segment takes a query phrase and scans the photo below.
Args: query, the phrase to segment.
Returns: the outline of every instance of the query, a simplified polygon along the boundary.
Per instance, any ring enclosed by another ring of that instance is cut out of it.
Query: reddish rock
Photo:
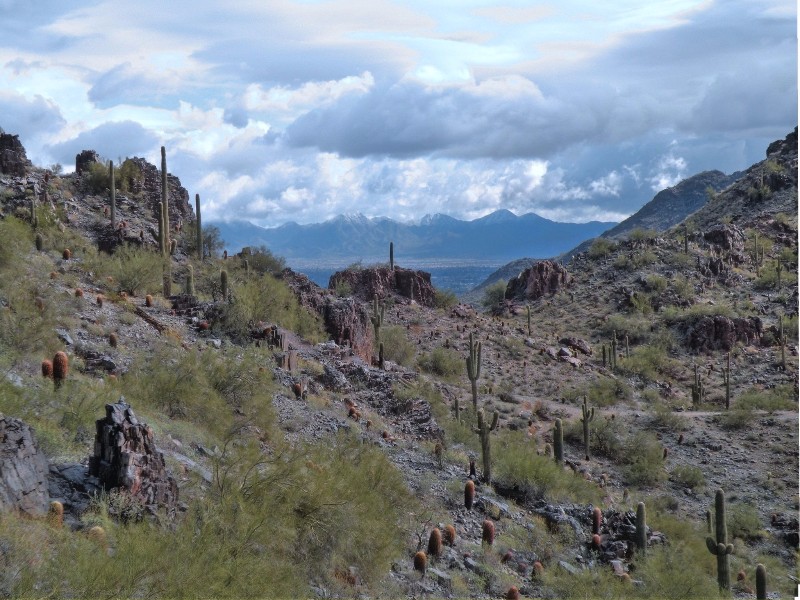
[[[341,271],[334,273],[330,278],[328,288],[332,290],[347,285],[353,295],[365,301],[371,301],[376,295],[382,299],[394,294],[411,299],[424,306],[433,306],[434,302],[435,290],[430,280],[430,273],[397,267],[392,270],[388,267],[373,267]]]
[[[125,490],[151,510],[163,507],[173,511],[178,499],[178,489],[176,481],[167,470],[163,454],[156,448],[152,429],[145,424],[138,421],[129,405],[122,398],[116,404],[106,404],[106,417],[97,421],[94,454],[89,460],[89,474],[98,478],[106,490],[117,488]]]
[[[293,292],[301,305],[321,316],[326,331],[338,345],[349,345],[353,353],[370,363],[374,350],[374,335],[367,308],[363,303],[352,297],[342,298],[336,297],[328,291],[318,286],[304,275],[296,273],[286,268],[280,275]]]
[[[554,261],[546,260],[536,262],[508,282],[505,294],[505,299],[515,299],[534,300],[546,295],[555,293],[570,283],[571,277],[563,266]]]
[[[738,341],[747,344],[759,343],[763,331],[761,320],[756,317],[731,319],[721,315],[701,317],[689,330],[686,338],[688,347],[695,351],[702,351],[719,350],[728,351],[732,349]]]

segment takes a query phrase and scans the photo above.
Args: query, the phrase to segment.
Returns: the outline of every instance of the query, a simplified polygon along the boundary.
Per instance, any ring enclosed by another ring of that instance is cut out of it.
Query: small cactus
[[[599,534],[603,520],[603,516],[602,511],[599,507],[594,507],[592,515],[592,534]]]
[[[53,377],[56,389],[62,385],[68,374],[68,358],[65,352],[61,351],[57,351],[53,360]]]
[[[152,295],[148,294],[145,297],[145,306],[148,307],[152,307],[153,305],[153,300]]]
[[[475,485],[472,480],[468,480],[465,485],[464,496],[464,505],[468,510],[472,509],[474,501],[475,493]]]
[[[520,600],[520,592],[516,586],[511,586],[508,590],[505,595],[505,600]]]
[[[533,566],[532,576],[538,578],[542,577],[544,573],[544,567],[541,562],[537,560],[538,561],[534,561]]]
[[[493,544],[495,535],[495,526],[493,522],[489,519],[484,519],[482,526],[482,543],[490,546]]]
[[[69,248],[65,248],[62,253],[62,258],[65,260],[70,260],[72,254],[70,249]]]
[[[76,288],[74,294],[76,298],[82,298],[84,294],[82,289],[80,288]]]
[[[718,489],[715,494],[715,539],[710,536],[706,538],[706,544],[709,552],[717,557],[717,567],[718,583],[721,590],[730,590],[730,573],[729,556],[733,550],[733,545],[727,542],[726,509],[724,493],[723,489]]]
[[[35,244],[36,250],[40,252],[42,251],[44,242],[43,237],[41,233],[37,233],[35,237]]]
[[[441,554],[442,550],[442,537],[441,532],[438,528],[434,527],[430,534],[428,544],[427,554],[430,556],[437,557]]]
[[[104,298],[101,294],[97,294],[99,295],[96,295],[96,304],[100,307],[102,308],[104,300]]]
[[[723,370],[723,380],[725,387],[725,404],[726,410],[730,408],[731,390],[731,355],[730,350],[727,354],[727,366]]]
[[[451,524],[445,526],[444,531],[444,541],[447,545],[452,547],[455,543],[456,537],[456,532],[455,527]]]
[[[563,464],[564,460],[563,430],[561,419],[556,419],[554,423],[553,436],[554,461],[559,464]]]
[[[373,313],[370,317],[370,320],[373,326],[374,333],[375,347],[379,349],[380,343],[380,329],[383,324],[385,309],[385,303],[379,303],[377,294],[375,294],[373,300]]]
[[[43,377],[48,378],[53,378],[53,365],[52,361],[48,359],[44,359],[41,364],[41,372]]]
[[[116,333],[112,332],[109,336],[109,343],[112,348],[117,348],[118,344],[118,337]]]
[[[646,554],[647,540],[646,510],[644,502],[639,502],[637,506],[636,517],[636,543],[637,547],[642,554]]]
[[[101,548],[101,549],[106,550],[107,548],[107,538],[105,530],[100,526],[93,526],[88,530],[87,534],[88,538]]]
[[[49,507],[47,518],[47,521],[50,526],[57,528],[61,528],[63,525],[64,508],[62,503],[58,501],[51,501]]]
[[[109,160],[109,165],[110,191],[110,214],[111,224],[112,228],[116,226],[116,207],[115,184],[115,175],[113,165],[113,161]]]
[[[192,265],[188,265],[187,270],[185,286],[185,293],[191,296],[195,296],[194,270]]]
[[[592,535],[591,542],[591,548],[594,550],[600,550],[601,544],[601,537],[600,535],[596,533]]]
[[[177,249],[177,240],[173,238],[170,241],[169,251],[170,255],[174,255],[176,253]]]
[[[767,600],[767,575],[765,566],[762,564],[758,564],[756,568],[756,596],[757,600]]]
[[[414,570],[419,571],[424,578],[427,568],[427,554],[423,551],[418,551],[414,556],[413,562]]]

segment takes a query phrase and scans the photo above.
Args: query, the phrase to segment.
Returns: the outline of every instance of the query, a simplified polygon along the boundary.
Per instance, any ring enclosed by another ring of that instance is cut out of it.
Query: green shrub
[[[604,343],[610,345],[613,333],[616,332],[618,340],[618,350],[624,350],[624,339],[627,334],[630,344],[640,344],[646,342],[651,334],[650,330],[652,324],[652,320],[639,315],[624,315],[616,313],[611,315],[600,327],[600,332],[605,339]]]
[[[492,307],[504,301],[507,284],[505,280],[499,280],[485,288],[483,297],[481,302],[484,307]]]
[[[689,420],[684,416],[675,412],[667,405],[660,403],[656,403],[653,407],[650,417],[649,425],[657,430],[674,431],[686,431],[689,427]]]
[[[630,357],[618,361],[618,365],[624,374],[638,376],[646,381],[655,381],[663,378],[664,374],[674,371],[680,364],[676,361],[668,357],[666,349],[656,344],[638,346],[633,349]]]
[[[580,391],[579,396],[587,395],[589,405],[600,407],[605,407],[612,406],[620,402],[629,402],[632,398],[632,391],[629,385],[620,378],[615,378],[601,377],[587,386]]]
[[[628,235],[628,239],[632,241],[648,241],[652,240],[656,238],[658,234],[654,229],[646,229],[638,227],[631,231]]]
[[[798,405],[796,396],[792,385],[787,384],[764,390],[752,387],[735,399],[735,408],[742,410],[764,410],[768,411],[789,410],[796,410]]]
[[[613,242],[605,238],[597,237],[592,243],[588,250],[588,257],[591,259],[596,259],[608,256],[610,253],[616,246]]]
[[[90,194],[98,195],[109,192],[110,186],[110,182],[108,170],[107,161],[101,160],[101,162],[91,162],[85,172],[81,175],[86,191]]]
[[[740,538],[746,541],[750,541],[763,537],[763,531],[759,514],[756,507],[748,503],[740,503],[731,503],[726,512],[728,532],[731,538]]]
[[[659,295],[667,289],[668,282],[666,278],[657,274],[653,274],[646,277],[646,285],[648,290]]]
[[[458,304],[458,299],[454,292],[447,290],[436,289],[434,296],[434,306],[439,309],[448,310]]]
[[[384,346],[384,356],[386,360],[392,361],[403,366],[409,366],[412,362],[416,351],[416,347],[408,338],[405,328],[398,326],[386,326],[381,328],[381,340]]]
[[[424,354],[417,359],[417,363],[420,369],[425,372],[437,375],[444,378],[453,378],[465,371],[466,367],[464,361],[458,352],[452,349],[440,347],[435,347],[431,352]]]
[[[503,431],[492,440],[493,473],[494,479],[506,486],[515,486],[531,499],[544,499],[555,502],[590,502],[596,499],[599,493],[596,487],[566,471],[549,457],[537,455],[535,447],[523,432]]]
[[[156,253],[142,248],[126,245],[117,249],[110,259],[107,272],[113,277],[118,291],[125,291],[132,295],[151,293],[160,291],[162,287],[163,259]]]
[[[266,246],[262,245],[257,248],[251,249],[251,254],[246,257],[251,272],[262,274],[268,273],[274,275],[278,274],[285,269],[286,266],[284,258],[274,255]]]
[[[697,467],[688,465],[678,465],[670,472],[670,479],[677,484],[685,487],[694,489],[702,487],[705,485],[705,479],[702,470]]]
[[[755,414],[751,408],[740,408],[734,405],[734,408],[718,415],[715,419],[723,429],[737,430],[752,426],[755,418]]]
[[[636,432],[625,440],[622,455],[623,467],[622,471],[626,482],[630,485],[643,486],[650,486],[663,481],[666,476],[663,464],[663,449],[654,435],[647,432]]]

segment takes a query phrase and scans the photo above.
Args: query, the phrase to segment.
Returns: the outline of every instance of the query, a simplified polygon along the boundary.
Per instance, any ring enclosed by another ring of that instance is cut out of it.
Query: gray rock
[[[562,560],[558,562],[559,567],[560,567],[572,575],[578,575],[581,570],[567,562]]]
[[[19,419],[2,415],[0,419],[0,508],[3,512],[18,511],[34,516],[46,513],[49,505],[49,497],[47,481],[49,466],[47,459],[39,449],[32,428]]]
[[[71,346],[74,343],[68,331],[64,329],[57,328],[55,331],[60,340],[64,342],[67,346]]]
[[[441,587],[447,590],[450,590],[452,586],[452,580],[450,576],[444,572],[438,569],[432,568],[428,568],[427,571],[428,576],[432,579]]]

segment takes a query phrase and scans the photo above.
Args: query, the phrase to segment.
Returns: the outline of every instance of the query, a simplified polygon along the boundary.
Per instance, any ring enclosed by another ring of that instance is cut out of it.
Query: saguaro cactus
[[[693,408],[698,409],[703,400],[705,392],[703,384],[699,373],[699,369],[698,365],[694,365],[694,381],[691,387],[691,392]]]
[[[786,337],[783,324],[783,317],[779,315],[779,330],[778,341],[780,346],[781,356],[781,365],[783,370],[786,371],[786,358],[785,353],[786,341]]]
[[[466,363],[467,375],[471,385],[473,401],[473,406],[477,411],[478,396],[477,381],[480,376],[481,364],[481,353],[482,347],[480,341],[474,343],[474,339],[473,333],[470,333],[469,340],[469,354],[466,359]]]
[[[563,431],[561,419],[556,419],[554,423],[553,436],[553,446],[555,463],[563,464],[564,460]]]
[[[164,231],[164,225],[163,218],[164,206],[162,202],[159,202],[157,206],[158,228],[158,234],[159,250],[162,255],[166,256],[167,252],[166,245],[166,235]]]
[[[394,249],[393,242],[390,242],[389,251],[389,256],[390,270],[394,272]]]
[[[109,169],[110,191],[110,216],[112,229],[116,227],[116,208],[115,185],[115,176],[113,164],[113,160],[109,160]]]
[[[479,436],[481,444],[484,482],[491,483],[491,460],[490,433],[498,427],[499,414],[496,410],[492,416],[491,425],[486,421],[483,409],[480,409],[477,414],[478,424],[477,428],[474,430]]]
[[[528,336],[531,336],[531,310],[530,305],[526,305],[527,313],[527,326]]]
[[[201,211],[200,198],[199,194],[196,194],[195,202],[196,214],[196,243],[197,247],[198,257],[202,262],[203,259],[203,241],[201,221]]]
[[[162,252],[166,257],[169,247],[169,216],[168,193],[167,177],[166,154],[165,147],[161,145],[161,190],[162,214],[164,243],[163,245]]]
[[[373,313],[370,317],[374,331],[375,347],[379,349],[380,341],[380,329],[384,320],[385,306],[384,302],[379,303],[377,294],[375,294],[373,300]]]
[[[221,289],[223,301],[227,301],[228,297],[228,274],[226,270],[222,270],[220,273],[220,279]]]
[[[725,387],[725,404],[726,410],[730,408],[730,390],[731,368],[731,355],[730,350],[727,354],[727,366],[723,370],[723,380]]]
[[[710,536],[706,538],[706,545],[710,552],[717,557],[717,565],[718,583],[721,590],[730,590],[730,579],[729,556],[733,550],[733,545],[727,542],[726,511],[724,492],[722,489],[717,489],[715,496],[715,539]]]
[[[594,420],[595,414],[595,408],[593,407],[590,409],[588,408],[586,396],[584,396],[582,408],[582,415],[581,420],[583,428],[583,435],[585,450],[585,459],[590,461],[589,426],[590,422]]]
[[[646,553],[647,539],[646,511],[644,502],[639,502],[637,506],[636,519],[636,543],[637,547],[643,554]]]
[[[612,371],[616,370],[617,362],[617,341],[616,330],[614,330],[611,345],[610,366]]]
[[[192,265],[188,265],[187,270],[185,286],[185,293],[192,296],[195,294],[194,277],[194,270]]]

